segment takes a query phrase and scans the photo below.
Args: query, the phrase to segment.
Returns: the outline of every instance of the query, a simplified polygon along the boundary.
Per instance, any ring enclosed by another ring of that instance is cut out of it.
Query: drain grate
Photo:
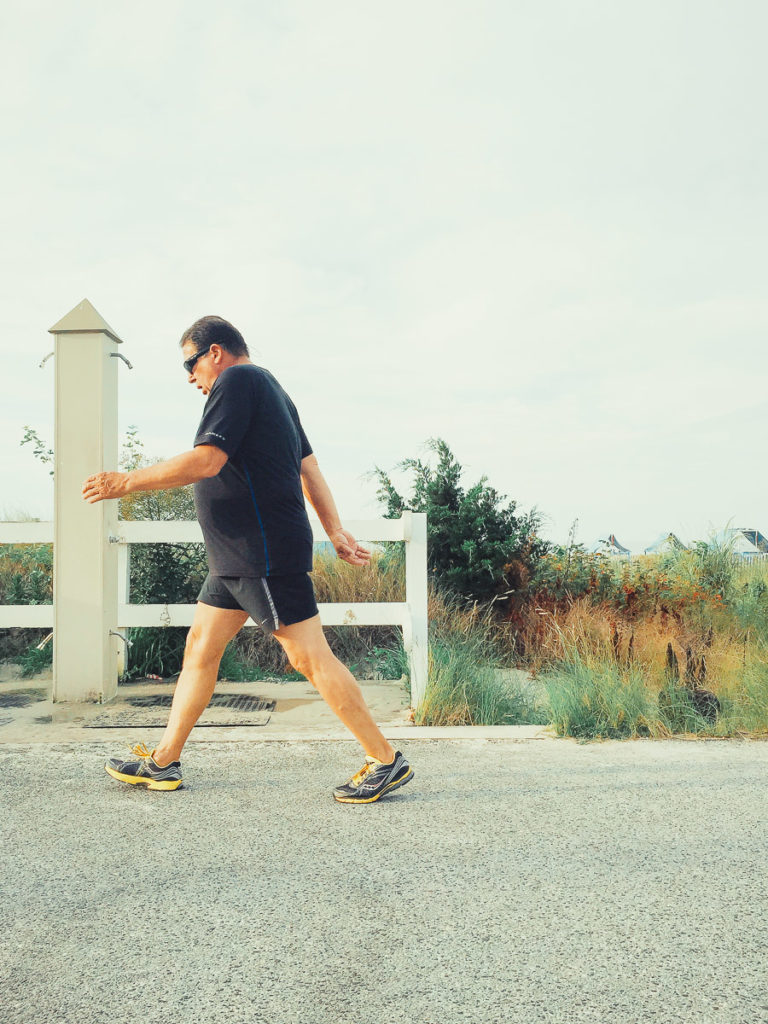
[[[276,701],[250,695],[238,694],[214,693],[209,703],[208,708],[220,708],[240,712],[275,711]],[[126,703],[137,708],[169,708],[172,703],[172,694],[151,694],[126,698]]]
[[[0,693],[0,707],[7,708],[18,708],[25,707],[33,703],[47,700],[47,691],[43,689],[19,689],[21,690],[8,691],[4,693]]]
[[[83,724],[83,728],[164,728],[167,723],[167,711],[172,703],[172,694],[160,692],[127,697],[117,706],[105,708],[103,712]],[[253,695],[233,693],[214,693],[210,702],[195,727],[266,726],[276,707],[276,701]]]

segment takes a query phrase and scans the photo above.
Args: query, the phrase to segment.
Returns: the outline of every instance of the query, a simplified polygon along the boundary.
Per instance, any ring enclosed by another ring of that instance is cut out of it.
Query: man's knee
[[[304,675],[310,682],[314,682],[314,677],[327,666],[337,660],[324,640],[323,642],[309,646],[286,646],[286,652],[290,663],[294,669]]]
[[[192,626],[189,630],[185,641],[184,660],[184,665],[197,664],[204,664],[219,660],[223,652],[220,642],[205,630]]]

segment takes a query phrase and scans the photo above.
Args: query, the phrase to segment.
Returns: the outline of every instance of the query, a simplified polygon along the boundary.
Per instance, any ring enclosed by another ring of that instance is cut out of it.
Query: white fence
[[[380,603],[322,603],[318,605],[323,625],[395,625],[403,628],[404,644],[409,657],[412,704],[417,707],[425,695],[428,663],[427,567],[426,514],[406,512],[401,519],[348,521],[344,525],[356,538],[368,541],[404,541],[406,556],[406,598],[404,602]],[[138,626],[190,626],[194,614],[195,604],[170,604],[138,605],[129,603],[130,546],[138,544],[203,542],[201,530],[197,521],[119,521],[116,534],[109,535],[109,542],[118,546],[118,596],[116,621],[110,625],[115,631]],[[54,604],[48,605],[0,605],[0,628],[17,627],[54,628]],[[54,543],[54,523],[0,523],[0,544]],[[312,522],[313,534],[316,543],[327,539],[320,522]],[[55,637],[57,644],[67,643],[67,637]],[[246,627],[255,625],[249,617]]]

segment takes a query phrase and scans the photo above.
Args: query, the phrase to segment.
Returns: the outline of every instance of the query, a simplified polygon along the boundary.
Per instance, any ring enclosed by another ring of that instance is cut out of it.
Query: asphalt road
[[[137,1024],[232,1024],[414,1024],[576,1022],[768,1022],[767,743],[641,741],[580,746],[570,741],[416,741],[402,745],[415,770],[415,781],[379,803],[357,807],[335,804],[329,791],[363,763],[355,742],[195,743],[185,752],[185,787],[174,793],[140,792],[111,780],[101,768],[114,743],[0,746],[0,810],[3,927],[0,931],[0,1017],[4,1023]]]

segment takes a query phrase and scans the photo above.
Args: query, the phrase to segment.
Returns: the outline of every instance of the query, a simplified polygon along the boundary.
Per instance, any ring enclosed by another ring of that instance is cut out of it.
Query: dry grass
[[[722,707],[715,723],[691,718],[687,731],[715,735],[768,735],[768,650],[736,624],[726,608],[716,611],[704,624],[665,611],[633,621],[624,620],[614,609],[581,598],[563,610],[531,612],[537,619],[528,624],[531,657],[531,668],[549,683],[553,707],[569,688],[576,688],[564,697],[569,725],[566,731],[573,735],[578,716],[574,709],[576,702],[594,704],[587,691],[599,680],[600,701],[615,708],[628,703],[631,689],[640,727],[634,727],[625,721],[626,735],[671,735],[669,722],[659,710],[659,693],[672,691],[685,701],[685,683],[714,693]],[[679,669],[679,683],[675,683],[668,664],[668,649],[674,653]],[[637,688],[641,684],[649,700],[641,700]]]
[[[399,559],[389,559],[374,551],[369,566],[364,567],[351,565],[333,556],[323,555],[315,557],[312,577],[318,602],[361,602],[380,603],[401,602],[405,600],[405,570]]]

